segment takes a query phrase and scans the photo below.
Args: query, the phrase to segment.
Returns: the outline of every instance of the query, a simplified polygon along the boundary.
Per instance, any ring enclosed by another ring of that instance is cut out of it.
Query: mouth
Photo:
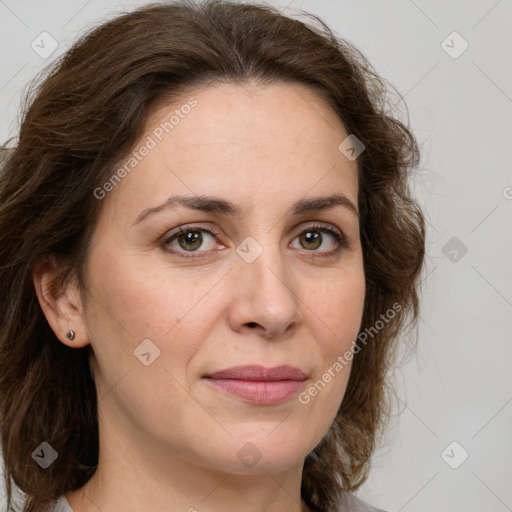
[[[289,399],[300,390],[307,378],[304,372],[295,367],[286,365],[270,368],[258,365],[250,365],[248,366],[239,366],[225,369],[203,376],[206,382],[218,389],[252,403],[264,405],[278,404]]]

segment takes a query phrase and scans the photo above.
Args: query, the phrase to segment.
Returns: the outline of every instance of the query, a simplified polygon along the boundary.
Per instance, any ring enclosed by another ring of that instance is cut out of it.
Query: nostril
[[[247,325],[250,327],[254,327],[258,325],[256,322],[249,322]]]

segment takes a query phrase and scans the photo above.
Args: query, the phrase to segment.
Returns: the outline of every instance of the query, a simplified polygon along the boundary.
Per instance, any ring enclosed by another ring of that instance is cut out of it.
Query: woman
[[[352,494],[367,478],[370,459],[386,417],[385,375],[394,358],[397,335],[417,320],[419,279],[424,257],[424,219],[409,191],[408,174],[418,161],[418,145],[408,128],[384,112],[385,86],[359,51],[335,37],[321,21],[317,27],[293,20],[270,7],[226,2],[177,3],[146,6],[110,20],[80,39],[54,66],[34,94],[24,116],[16,147],[4,151],[0,187],[1,278],[0,396],[3,452],[9,508],[13,482],[27,495],[22,511],[269,511],[377,511]]]

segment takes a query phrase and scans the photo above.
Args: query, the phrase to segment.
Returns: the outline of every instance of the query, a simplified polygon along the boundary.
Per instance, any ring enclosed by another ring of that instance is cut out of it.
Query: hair
[[[337,115],[349,134],[354,134],[366,147],[357,159],[359,193],[360,229],[366,289],[360,332],[373,328],[372,336],[354,357],[345,395],[329,431],[305,459],[300,495],[313,510],[331,511],[343,493],[354,491],[367,479],[371,457],[388,418],[390,401],[386,375],[396,359],[399,335],[418,322],[420,276],[425,254],[425,229],[423,212],[411,193],[409,179],[420,158],[419,146],[410,128],[387,111],[387,85],[360,51],[337,35],[317,16],[302,12],[309,20],[292,19],[270,5],[221,1],[183,1],[149,5],[118,15],[84,34],[32,83],[25,97],[16,145],[8,141],[2,147],[0,182],[0,413],[7,506],[12,507],[13,483],[26,494],[23,512],[43,512],[58,496],[83,486],[96,471],[99,453],[96,388],[89,362],[90,346],[73,349],[60,342],[48,324],[37,299],[31,273],[35,264],[55,257],[62,272],[55,277],[54,293],[74,275],[81,291],[86,291],[86,267],[89,242],[103,204],[92,192],[112,175],[112,170],[136,144],[150,115],[162,104],[197,86],[213,84],[303,84],[318,95]],[[32,458],[31,454],[43,440],[58,452],[58,458],[44,470]],[[392,321],[380,322],[383,312],[396,311]]]

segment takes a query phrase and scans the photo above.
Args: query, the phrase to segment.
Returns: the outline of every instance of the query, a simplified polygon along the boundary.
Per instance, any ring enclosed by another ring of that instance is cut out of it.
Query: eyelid
[[[211,225],[207,227],[200,226],[193,223],[189,224],[185,224],[166,232],[161,238],[163,245],[169,240],[181,234],[185,233],[189,231],[195,231],[206,232],[216,238],[222,237],[222,233]]]
[[[311,223],[301,227],[296,233],[295,237],[307,231],[314,231],[316,230],[328,232],[337,242],[337,247],[330,251],[308,251],[304,249],[303,252],[308,253],[311,257],[318,258],[323,258],[336,257],[340,252],[350,248],[351,244],[348,237],[346,237],[342,230],[335,225],[319,221],[312,221]]]
[[[300,227],[296,232],[296,236],[308,230],[321,229],[325,229],[328,231],[333,232],[337,234],[341,237],[345,237],[342,231],[334,225],[327,223],[319,221],[311,221],[310,223],[306,223],[305,227],[302,222]]]

